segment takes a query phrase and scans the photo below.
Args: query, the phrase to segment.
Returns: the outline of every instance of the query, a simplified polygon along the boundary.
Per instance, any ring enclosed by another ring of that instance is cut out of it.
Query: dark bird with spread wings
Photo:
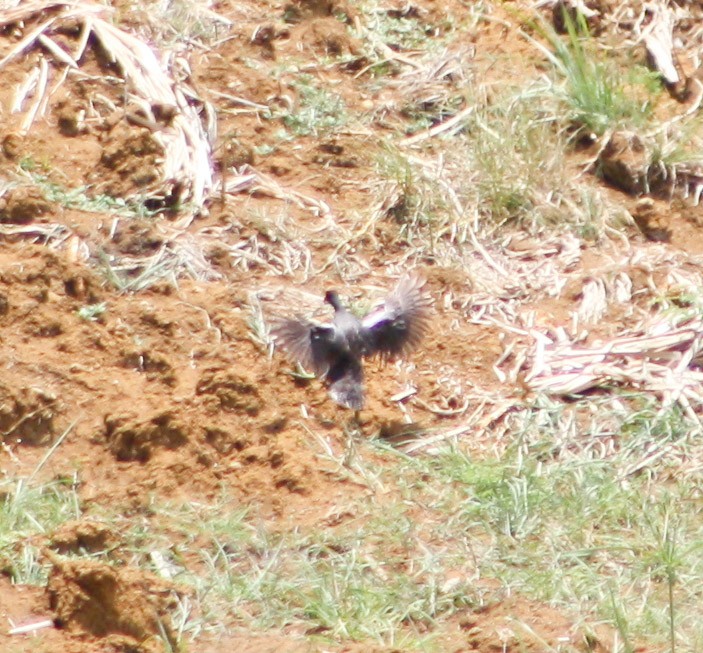
[[[331,324],[319,325],[302,318],[285,318],[278,321],[271,329],[277,342],[295,359],[327,382],[331,397],[340,405],[359,411],[364,405],[364,392],[362,358],[377,356],[385,361],[405,354],[416,347],[429,325],[429,297],[423,291],[424,280],[415,274],[402,277],[395,288],[386,298],[383,304],[360,319],[348,310],[341,302],[336,291],[327,291],[324,300],[334,308],[334,316]]]

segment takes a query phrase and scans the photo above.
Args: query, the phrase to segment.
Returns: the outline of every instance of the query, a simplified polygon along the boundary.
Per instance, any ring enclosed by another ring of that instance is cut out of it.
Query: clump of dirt
[[[228,369],[218,368],[212,368],[204,371],[196,387],[196,394],[209,396],[218,401],[213,407],[215,411],[219,408],[231,411],[242,412],[251,416],[257,415],[263,407],[263,403],[253,379],[247,378],[245,374]]]
[[[55,396],[40,387],[15,387],[0,381],[0,437],[11,436],[15,442],[31,445],[42,445],[52,438],[55,432],[54,418],[57,410],[57,400]]]
[[[47,589],[50,607],[55,612],[55,621],[59,627],[99,637],[106,637],[126,650],[136,653],[155,653],[163,650],[163,645],[158,638],[165,634],[171,644],[175,646],[175,641],[170,624],[169,613],[174,607],[175,599],[172,586],[154,575],[128,567],[118,569],[102,562],[91,560],[65,560],[48,550],[46,554],[52,564]]]
[[[21,224],[28,224],[50,212],[52,207],[50,203],[44,199],[43,195],[37,188],[20,186],[13,189],[7,193],[7,195],[0,200],[0,223]]]
[[[146,373],[149,380],[156,380],[161,382],[168,386],[175,386],[177,378],[172,362],[166,355],[160,352],[154,351],[142,346],[143,347],[130,347],[125,349],[122,353],[122,360],[125,367],[132,368]]]
[[[77,321],[77,317],[71,318],[70,313],[77,310],[83,303],[96,303],[101,294],[97,280],[88,270],[46,249],[26,249],[21,264],[7,265],[0,273],[0,291],[5,299],[0,302],[0,313],[5,313],[2,318],[5,325],[17,324],[25,339],[44,338],[54,338],[62,334]]]
[[[615,132],[601,152],[598,161],[601,172],[604,178],[618,188],[630,194],[641,194],[647,189],[647,161],[648,153],[644,143],[638,135],[633,133]]]
[[[117,543],[117,538],[114,532],[106,525],[96,521],[88,520],[74,520],[63,523],[52,535],[50,541],[51,548],[61,554],[72,553],[77,553],[82,551],[95,552],[104,550]]]
[[[669,243],[674,247],[696,255],[702,250],[700,212],[698,203],[700,171],[694,166],[667,167],[652,164],[653,155],[656,145],[651,139],[632,132],[615,131],[598,155],[598,168],[602,177],[615,189],[623,192],[614,196],[617,202],[626,206],[639,230],[648,241]]]
[[[125,181],[127,188],[141,188],[157,181],[159,177],[158,160],[164,156],[163,148],[154,138],[152,132],[146,128],[136,129],[127,125],[120,124],[112,131],[103,151],[99,164],[106,169],[116,173],[120,181],[107,182],[102,191],[115,196],[121,196],[125,191]]]
[[[13,161],[21,157],[24,151],[24,138],[19,134],[15,132],[11,132],[3,137],[1,145],[2,152],[5,157]]]
[[[656,202],[650,198],[641,198],[635,206],[632,212],[633,219],[645,237],[649,240],[661,242],[670,242],[672,234],[670,223],[670,211],[658,212]]]
[[[117,459],[123,461],[134,461],[146,462],[152,457],[154,448],[163,447],[169,449],[176,449],[187,442],[189,429],[187,425],[175,414],[170,410],[165,410],[150,416],[144,416],[132,414],[110,415],[105,418],[106,437],[110,450]]]
[[[359,14],[348,3],[343,0],[295,0],[284,7],[284,16],[288,22],[296,22],[303,19],[313,17],[342,16],[350,20]]]
[[[102,296],[99,280],[94,273],[83,266],[72,262],[44,247],[37,246],[22,249],[21,265],[4,264],[0,273],[0,286],[5,286],[9,310],[0,311],[3,315],[7,314],[9,322],[22,321],[35,310],[36,306],[29,307],[26,303],[29,299],[38,304],[56,301],[65,296],[89,302],[98,302]],[[10,254],[8,261],[13,260]]]
[[[315,17],[300,25],[291,31],[291,40],[300,45],[296,47],[307,48],[318,54],[330,56],[357,55],[361,52],[361,45],[359,41],[350,36],[343,24],[335,18],[329,17]]]
[[[114,233],[113,242],[122,253],[137,257],[153,254],[163,245],[164,237],[159,231],[155,224],[154,220],[135,218],[128,221],[121,222],[116,228]]]
[[[89,129],[84,120],[86,111],[83,105],[74,98],[66,99],[56,103],[53,112],[56,118],[59,131],[62,135],[70,137],[75,137],[81,134],[88,133]]]

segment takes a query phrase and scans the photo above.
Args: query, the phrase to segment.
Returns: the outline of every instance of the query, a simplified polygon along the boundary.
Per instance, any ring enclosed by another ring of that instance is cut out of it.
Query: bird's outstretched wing
[[[330,395],[340,405],[356,410],[362,410],[364,402],[363,370],[359,360],[350,356],[344,355],[339,357],[331,366],[327,375]]]
[[[300,318],[282,318],[272,326],[271,332],[277,342],[289,353],[291,357],[299,361],[306,368],[310,369],[318,376],[323,376],[327,374],[331,364],[337,356],[337,352],[334,342],[334,329],[329,326],[321,326]]]
[[[362,319],[363,335],[369,356],[378,355],[383,359],[387,359],[404,354],[416,347],[429,326],[429,310],[430,300],[428,295],[422,291],[425,281],[417,275],[406,275],[400,279],[396,287],[386,298],[382,306],[372,311]]]

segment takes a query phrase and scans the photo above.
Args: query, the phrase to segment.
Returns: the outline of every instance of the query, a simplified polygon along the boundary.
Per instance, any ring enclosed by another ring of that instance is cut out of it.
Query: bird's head
[[[332,306],[336,310],[340,310],[342,307],[342,305],[337,292],[333,290],[328,290],[325,294],[324,301]]]

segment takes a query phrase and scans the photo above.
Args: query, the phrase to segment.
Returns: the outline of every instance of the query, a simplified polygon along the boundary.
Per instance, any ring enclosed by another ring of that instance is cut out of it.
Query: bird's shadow
[[[427,435],[428,431],[424,426],[418,423],[408,423],[395,419],[381,421],[378,427],[377,438],[386,442],[394,447],[401,447],[422,438]]]

